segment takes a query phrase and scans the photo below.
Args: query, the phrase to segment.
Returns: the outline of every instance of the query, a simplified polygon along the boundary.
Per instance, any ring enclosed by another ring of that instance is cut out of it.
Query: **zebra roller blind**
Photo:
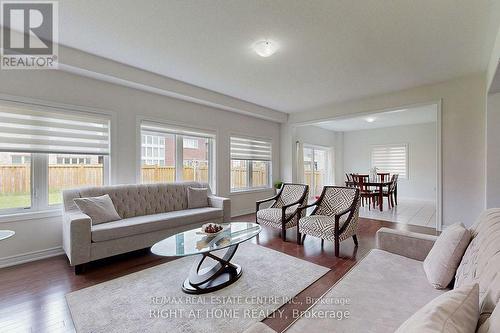
[[[372,147],[371,156],[371,163],[372,167],[377,167],[379,171],[384,172],[388,172],[392,174],[398,173],[400,179],[408,179],[408,144],[393,144],[391,145],[378,145]]]
[[[271,142],[259,139],[253,139],[249,138],[232,136],[230,140],[231,160],[242,160],[265,161],[271,161],[272,157],[272,153]]]
[[[110,150],[110,137],[109,133],[110,123],[109,119],[91,115],[77,115],[63,110],[20,103],[0,102],[0,151],[15,152],[49,153],[91,154],[108,155]]]

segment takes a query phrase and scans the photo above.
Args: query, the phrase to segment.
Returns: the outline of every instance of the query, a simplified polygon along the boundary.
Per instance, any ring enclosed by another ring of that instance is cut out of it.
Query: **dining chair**
[[[273,197],[256,202],[256,223],[265,225],[276,228],[281,229],[281,236],[284,242],[286,240],[286,230],[295,226],[296,226],[297,220],[296,216],[298,212],[298,207],[307,203],[309,186],[304,184],[284,183],[278,193]],[[270,202],[274,201],[269,208],[260,209],[260,205],[266,202]]]
[[[395,192],[397,184],[398,176],[398,174],[393,174],[389,185],[387,189],[383,191],[382,196],[387,198],[389,209],[393,208],[397,202],[395,196]]]
[[[377,176],[379,177],[381,182],[385,182],[386,179],[389,179],[390,175],[390,173],[388,172],[377,172]]]
[[[378,196],[377,191],[373,190],[368,186],[364,184],[369,181],[369,176],[365,175],[353,174],[353,178],[354,180],[355,186],[359,189],[361,198],[361,205],[364,207],[366,201],[368,204],[369,210],[371,210],[371,205],[373,204],[375,208],[375,200],[376,200]]]
[[[321,239],[323,245],[323,240],[333,241],[335,249],[335,256],[339,257],[339,252],[340,242],[352,237],[355,245],[358,246],[357,233],[359,215],[360,199],[360,192],[358,188],[353,188],[334,186],[325,186],[319,199],[310,205],[300,206],[298,215],[299,219],[297,225],[297,243],[302,245],[306,235],[317,237]],[[310,216],[301,217],[306,210],[311,207],[315,207]]]

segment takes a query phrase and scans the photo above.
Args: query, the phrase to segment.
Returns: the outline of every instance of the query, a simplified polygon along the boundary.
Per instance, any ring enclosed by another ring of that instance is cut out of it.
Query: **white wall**
[[[486,164],[485,134],[486,114],[486,73],[481,73],[436,84],[418,87],[405,90],[337,104],[329,105],[316,109],[291,114],[287,124],[282,125],[281,137],[283,144],[281,148],[282,160],[281,164],[283,177],[294,177],[293,148],[286,143],[293,141],[294,128],[298,125],[333,119],[337,117],[363,114],[435,102],[442,100],[442,138],[443,198],[443,224],[448,225],[458,222],[462,222],[466,225],[471,225],[480,213],[484,210],[486,202],[485,198],[486,190],[485,178]]]
[[[280,179],[279,157],[280,149],[280,127],[278,123],[231,112],[142,91],[59,71],[50,70],[28,71],[13,70],[0,72],[0,94],[21,96],[53,102],[110,110],[116,113],[115,137],[112,142],[113,158],[112,162],[113,170],[112,183],[135,183],[137,173],[136,164],[136,125],[138,116],[204,129],[211,129],[217,131],[216,161],[217,165],[217,191],[219,195],[232,197],[232,214],[241,214],[255,211],[255,200],[273,195],[273,189],[253,193],[230,195],[229,136],[233,133],[272,139],[273,147],[273,180]],[[61,247],[61,217],[41,218],[11,222],[0,222],[0,229],[12,229],[18,233],[14,237],[0,243],[0,266],[5,258],[35,251]]]
[[[487,207],[491,208],[494,207],[500,207],[500,93],[495,93],[497,94],[488,95],[487,114],[487,182],[486,180],[487,188]]]
[[[436,197],[436,123],[422,124],[369,130],[351,131],[344,133],[344,165],[345,173],[350,173],[354,172],[363,173],[368,173],[371,167],[371,149],[373,145],[382,144],[408,144],[408,155],[409,179],[406,180],[402,179],[398,182],[398,197],[435,201]]]

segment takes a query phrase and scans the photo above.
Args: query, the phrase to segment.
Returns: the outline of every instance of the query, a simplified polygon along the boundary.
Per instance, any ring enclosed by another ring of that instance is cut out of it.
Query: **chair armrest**
[[[276,199],[278,198],[280,194],[278,192],[278,194],[274,196],[269,198],[256,201],[256,212],[259,211],[259,208],[262,203],[269,202],[274,200],[278,200]]]
[[[72,266],[88,262],[90,261],[91,233],[91,218],[87,215],[78,211],[73,212],[67,212],[63,214],[63,247],[67,255]]]
[[[377,248],[383,250],[396,254],[421,261],[423,261],[433,246],[438,236],[424,234],[402,230],[398,230],[386,228],[380,228],[376,234],[376,244]]]
[[[279,196],[280,195],[275,195],[275,196],[268,198],[256,201],[257,204],[260,204],[274,200],[276,200]]]
[[[220,197],[216,196],[210,196],[208,197],[210,206],[216,208],[222,208],[223,210],[223,221],[225,222],[229,222],[231,218],[231,202],[229,198]]]

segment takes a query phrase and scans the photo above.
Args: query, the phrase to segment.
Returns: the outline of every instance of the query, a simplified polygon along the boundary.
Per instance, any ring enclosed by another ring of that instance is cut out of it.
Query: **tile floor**
[[[360,217],[382,220],[401,223],[435,228],[436,220],[436,207],[435,202],[405,199],[399,199],[398,205],[391,209],[388,209],[386,198],[384,198],[384,211],[381,212],[378,208],[374,210],[373,206],[370,211],[367,204],[360,209]]]

